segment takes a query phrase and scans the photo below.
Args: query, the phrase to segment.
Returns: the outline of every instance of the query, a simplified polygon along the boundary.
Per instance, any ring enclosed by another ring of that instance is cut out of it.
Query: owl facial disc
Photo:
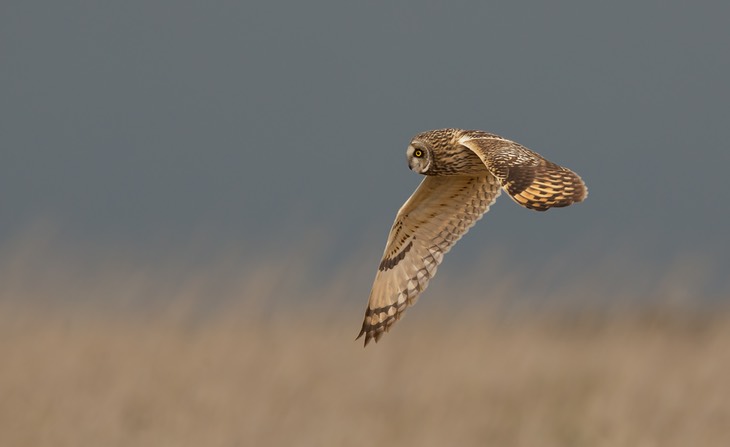
[[[408,146],[406,154],[409,168],[413,171],[422,174],[428,171],[431,163],[431,157],[429,152],[424,148],[412,144]]]

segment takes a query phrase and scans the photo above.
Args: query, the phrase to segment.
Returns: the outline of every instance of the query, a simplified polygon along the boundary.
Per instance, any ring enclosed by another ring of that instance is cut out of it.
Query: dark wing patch
[[[392,257],[387,257],[383,258],[378,268],[381,271],[385,271],[391,269],[396,266],[399,262],[403,260],[408,252],[409,252],[413,245],[413,239],[398,253]]]

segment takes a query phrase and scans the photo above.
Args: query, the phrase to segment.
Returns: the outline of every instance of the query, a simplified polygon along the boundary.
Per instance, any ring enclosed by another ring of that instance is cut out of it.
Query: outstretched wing
[[[540,155],[514,142],[489,133],[478,131],[466,131],[460,139],[460,143],[474,152],[484,163],[492,174],[497,177],[512,199],[522,206],[539,211],[544,211],[553,207],[564,207],[586,199],[587,189],[581,178],[574,172],[547,160]]]
[[[445,254],[474,224],[488,209],[500,193],[499,181],[492,175],[478,177],[442,176],[427,176],[412,195],[400,209],[390,232],[382,260],[375,278],[361,331],[357,338],[365,335],[365,346],[373,339],[378,340],[401,316],[407,307],[414,304],[421,292],[425,290],[429,281],[434,275]]]

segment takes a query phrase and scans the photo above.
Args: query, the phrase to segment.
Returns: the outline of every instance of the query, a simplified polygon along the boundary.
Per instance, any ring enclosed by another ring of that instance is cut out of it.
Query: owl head
[[[420,174],[429,175],[443,175],[449,173],[444,171],[444,157],[448,158],[451,151],[449,148],[454,146],[460,130],[451,128],[446,128],[423,132],[413,137],[407,150],[407,158],[410,169]]]
[[[430,169],[433,161],[433,153],[430,147],[424,142],[415,138],[408,147],[406,154],[409,168],[417,173],[424,174]]]
[[[424,132],[417,135],[412,139],[406,153],[408,162],[409,168],[419,174],[444,176],[449,175],[472,175],[476,176],[487,175],[488,171],[484,163],[474,151],[461,144],[461,139],[466,131],[453,128],[446,128]]]

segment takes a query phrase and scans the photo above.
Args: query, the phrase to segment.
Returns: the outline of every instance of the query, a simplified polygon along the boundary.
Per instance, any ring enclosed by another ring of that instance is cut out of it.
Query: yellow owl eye
[[[422,157],[423,155],[423,151],[419,149],[416,149],[414,152],[414,156],[418,158]]]

